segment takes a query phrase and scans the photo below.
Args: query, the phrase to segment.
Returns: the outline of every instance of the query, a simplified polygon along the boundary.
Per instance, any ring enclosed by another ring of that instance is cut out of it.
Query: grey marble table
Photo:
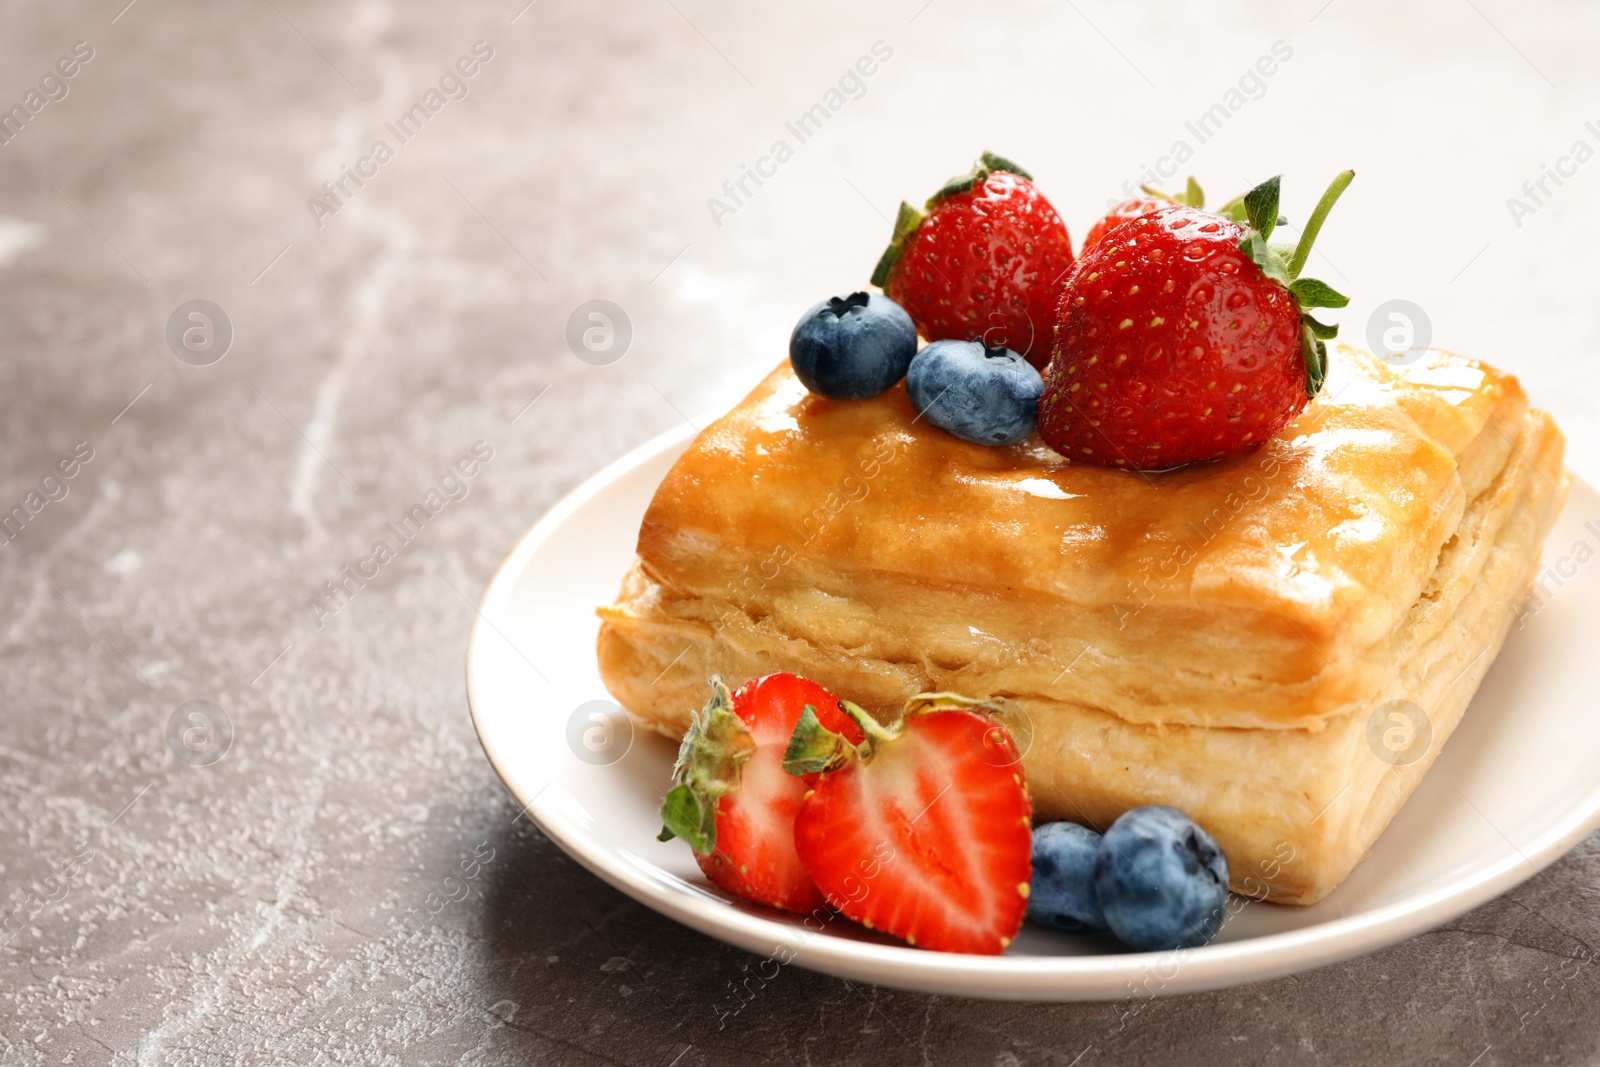
[[[1600,469],[1592,288],[1597,166],[1573,146],[1599,143],[1593,10],[1481,0],[1412,7],[1360,0],[1188,5],[910,0],[883,5],[719,6],[707,0],[393,2],[280,0],[5,0],[0,13],[0,313],[0,510],[10,514],[0,559],[0,1061],[9,1064],[523,1063],[711,1064],[1582,1063],[1596,1058],[1600,851],[1593,839],[1512,893],[1432,932],[1359,960],[1256,986],[1140,1004],[1026,1005],[914,995],[789,969],[735,1013],[726,1006],[751,957],[665,920],[588,875],[518,815],[481,755],[467,716],[461,670],[473,604],[502,554],[567,489],[647,437],[720,410],[777,360],[798,311],[865,278],[901,196],[917,199],[987,146],[1029,164],[1080,235],[1096,210],[1144,171],[1199,173],[1219,194],[1280,169],[1296,208],[1344,164],[1361,175],[1321,243],[1324,268],[1358,297],[1343,319],[1356,337],[1385,299],[1415,301],[1440,341],[1511,364],[1568,430],[1578,471]],[[633,325],[626,356],[603,367],[576,359],[565,338],[569,315],[591,298],[615,301]],[[390,531],[432,491],[443,503],[405,538]],[[822,102],[830,117],[800,141],[786,125]],[[475,447],[491,456],[468,481],[446,478]],[[396,550],[373,575],[366,561],[380,539]],[[1273,74],[1249,74],[1280,43]],[[844,78],[875,53],[872,76]]]

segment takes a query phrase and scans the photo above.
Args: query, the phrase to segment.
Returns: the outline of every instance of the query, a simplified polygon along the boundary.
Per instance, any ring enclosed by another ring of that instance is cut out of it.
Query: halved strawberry
[[[677,836],[689,843],[703,872],[715,884],[739,897],[797,912],[808,912],[824,906],[824,899],[806,873],[795,851],[793,822],[808,784],[785,773],[782,761],[791,735],[803,712],[858,743],[863,736],[859,727],[840,710],[840,701],[817,684],[789,673],[775,673],[751,680],[731,695],[720,677],[711,678],[712,698],[685,733],[673,772],[678,784],[668,793],[662,808],[662,841]]]
[[[783,766],[792,774],[823,772],[801,804],[795,822],[795,844],[806,871],[829,902],[847,917],[930,950],[997,955],[1010,945],[1023,920],[1031,878],[1031,805],[1013,740],[979,702],[944,692],[912,697],[898,722],[884,727],[847,700],[842,706],[867,737],[859,745],[831,731],[813,715],[802,715]]]

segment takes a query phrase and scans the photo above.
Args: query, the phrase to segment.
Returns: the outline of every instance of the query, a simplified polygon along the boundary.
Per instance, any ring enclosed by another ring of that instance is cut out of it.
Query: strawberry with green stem
[[[1240,244],[1264,275],[1289,289],[1300,309],[1302,353],[1306,364],[1306,391],[1312,398],[1319,392],[1327,373],[1326,341],[1335,337],[1339,327],[1319,322],[1310,312],[1317,308],[1342,308],[1348,304],[1348,298],[1320,280],[1300,275],[1329,212],[1355,176],[1352,169],[1338,173],[1313,210],[1295,246],[1269,245],[1272,232],[1283,221],[1279,215],[1280,175],[1269,179],[1243,196],[1241,206],[1247,231]]]
[[[1348,299],[1323,282],[1300,275],[1326,216],[1354,175],[1346,170],[1329,185],[1293,248],[1269,243],[1279,221],[1279,177],[1251,189],[1224,217],[1179,205],[1158,209],[1117,227],[1077,263],[1062,296],[1053,358],[1045,373],[1045,391],[1039,407],[1039,430],[1048,445],[1077,462],[1152,470],[1254,450],[1289,423],[1320,389],[1327,374],[1326,342],[1337,330],[1312,316],[1314,307],[1344,307]]]

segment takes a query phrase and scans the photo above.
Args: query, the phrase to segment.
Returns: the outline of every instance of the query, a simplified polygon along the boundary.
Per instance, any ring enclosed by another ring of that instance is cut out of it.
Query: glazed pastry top
[[[1362,646],[1381,638],[1421,593],[1467,501],[1500,467],[1527,403],[1515,378],[1476,361],[1434,352],[1410,367],[1392,368],[1364,352],[1343,348],[1334,354],[1328,385],[1299,418],[1258,452],[1163,472],[1139,472],[1073,464],[1034,437],[1005,449],[964,443],[918,420],[901,385],[870,401],[834,401],[808,393],[784,363],[694,442],[661,485],[641,529],[640,555],[658,578],[701,592],[725,580],[728,568],[757,567],[764,582],[778,581],[791,559],[811,559],[845,576],[858,572],[999,594],[1026,590],[1066,604],[1139,612],[1154,606],[1274,611],[1320,647],[1346,638]]]

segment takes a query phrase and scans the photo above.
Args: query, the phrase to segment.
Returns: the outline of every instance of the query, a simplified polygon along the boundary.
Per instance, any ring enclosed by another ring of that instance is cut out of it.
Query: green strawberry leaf
[[[1243,202],[1249,227],[1258,232],[1264,240],[1270,237],[1279,219],[1279,206],[1281,175],[1266,180],[1245,194]]]
[[[1302,353],[1306,368],[1306,389],[1308,396],[1315,397],[1321,389],[1326,379],[1327,371],[1327,358],[1325,342],[1313,336],[1312,330],[1308,327],[1302,329]]]
[[[705,708],[695,714],[682,740],[673,769],[675,785],[664,800],[661,812],[663,827],[659,840],[682,837],[701,855],[709,854],[715,846],[716,832],[715,814],[721,797],[739,786],[743,764],[755,750],[755,743],[744,721],[733,711],[731,695],[719,675],[711,677],[712,696]]]
[[[1319,279],[1299,277],[1326,216],[1353,179],[1354,171],[1347,170],[1338,174],[1319,200],[1294,247],[1268,243],[1274,228],[1288,223],[1279,213],[1281,175],[1266,180],[1237,200],[1228,202],[1219,212],[1245,228],[1238,246],[1266,276],[1287,287],[1301,312],[1301,348],[1306,370],[1307,395],[1316,396],[1327,377],[1327,357],[1325,341],[1336,336],[1337,326],[1321,323],[1309,314],[1310,308],[1342,308],[1350,299]]]
[[[951,178],[934,194],[925,202],[925,208],[930,210],[943,200],[980,186],[985,182],[991,172],[989,168],[980,164],[967,173]]]
[[[812,706],[808,705],[804,708],[785,751],[783,767],[787,773],[798,776],[835,770],[853,759],[870,760],[877,745],[897,738],[903,727],[903,720],[885,727],[864,709],[848,700],[841,700],[840,709],[862,729],[864,739],[860,745],[854,745],[844,737],[822,726]]]
[[[1337,324],[1323,324],[1308,313],[1303,313],[1301,317],[1302,323],[1316,338],[1326,340],[1336,338],[1339,328]]]
[[[1302,308],[1342,308],[1348,304],[1349,299],[1322,281],[1311,278],[1296,278],[1288,286]]]
[[[982,164],[992,171],[1000,171],[1012,173],[1031,181],[1033,177],[1028,171],[1006,158],[986,150],[981,155],[980,160]]]
[[[905,242],[918,228],[926,216],[906,202],[902,202],[893,225],[891,241],[876,265],[870,279],[873,285],[884,288],[891,270],[903,252]]]
[[[842,736],[829,730],[820,723],[813,706],[807,704],[797,722],[784,755],[782,766],[787,773],[797,776],[833,770],[848,761],[853,748]]]
[[[708,854],[713,850],[715,835],[714,818],[709,827],[694,793],[687,785],[678,785],[669,791],[663,803],[661,813],[663,828],[656,840],[668,841],[676,837],[684,839],[698,854]]]
[[[982,186],[993,172],[1007,172],[1032,181],[1032,175],[1013,162],[986,150],[970,171],[951,178],[932,196],[925,202],[925,209],[932,210],[940,201]]]
[[[1258,232],[1251,232],[1240,244],[1241,250],[1246,252],[1266,276],[1283,285],[1288,286],[1290,282],[1285,258],[1273,247],[1268,245],[1263,236]]]

